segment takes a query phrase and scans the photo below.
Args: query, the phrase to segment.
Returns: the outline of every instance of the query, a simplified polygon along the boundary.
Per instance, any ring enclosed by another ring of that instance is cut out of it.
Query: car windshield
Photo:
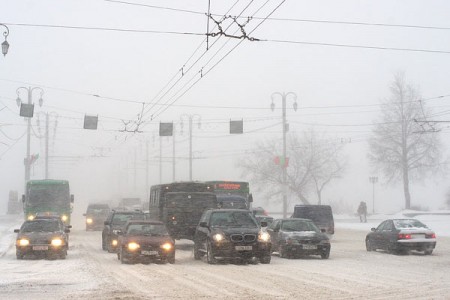
[[[109,212],[109,208],[93,207],[89,207],[87,210],[87,214],[98,215],[107,215]]]
[[[165,236],[169,235],[167,230],[165,226],[162,224],[130,224],[127,229],[127,234],[130,235],[141,235],[160,236]]]
[[[59,222],[56,220],[37,220],[35,221],[25,222],[21,230],[23,233],[38,232],[54,232],[60,230]]]
[[[216,212],[211,215],[211,226],[220,227],[258,227],[256,220],[252,217],[250,212],[246,211],[229,211],[225,212]]]
[[[114,225],[123,225],[129,220],[143,220],[145,219],[145,215],[143,214],[115,214],[113,218],[112,223]]]
[[[428,228],[426,225],[419,221],[414,219],[403,219],[399,220],[393,220],[395,228],[400,229],[421,229]]]
[[[287,221],[283,221],[281,226],[281,230],[287,232],[308,231],[320,232],[320,231],[316,226],[314,223],[306,221],[296,220],[285,220]]]

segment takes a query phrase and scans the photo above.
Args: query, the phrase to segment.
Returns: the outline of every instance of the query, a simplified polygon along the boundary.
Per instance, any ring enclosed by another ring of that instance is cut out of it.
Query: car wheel
[[[106,240],[107,239],[103,237],[102,240],[102,250],[107,250],[106,245],[107,245]]]
[[[18,252],[16,252],[16,257],[18,260],[22,260],[24,256],[22,253]]]
[[[320,252],[322,253],[320,255],[322,259],[328,259],[330,255],[330,249],[327,249]]]
[[[278,249],[279,256],[282,258],[287,258],[287,254],[285,249],[284,251],[284,248],[280,245]]]
[[[121,251],[117,252],[117,257],[119,261],[120,259],[120,252]]]
[[[371,244],[370,240],[368,238],[366,241],[366,250],[370,252],[370,251],[374,251],[375,250]]]
[[[67,250],[63,251],[60,255],[60,259],[66,259],[67,255]]]
[[[211,244],[210,242],[207,242],[207,251],[206,256],[207,254],[207,260],[208,264],[216,264],[217,262],[217,261],[214,257],[214,255]]]
[[[121,247],[120,252],[120,258],[121,264],[125,264],[129,262],[125,259],[125,258],[123,254],[123,250]]]
[[[167,260],[169,264],[174,264],[175,262],[175,254],[174,254],[171,256],[167,257]]]
[[[271,260],[271,256],[269,255],[267,255],[260,258],[260,263],[265,264],[270,264]]]
[[[433,249],[428,249],[424,251],[424,254],[427,255],[431,255],[433,251]]]
[[[194,254],[194,258],[195,260],[199,260],[201,259],[201,255],[199,251],[198,246],[195,242],[194,244],[194,248],[193,250]]]

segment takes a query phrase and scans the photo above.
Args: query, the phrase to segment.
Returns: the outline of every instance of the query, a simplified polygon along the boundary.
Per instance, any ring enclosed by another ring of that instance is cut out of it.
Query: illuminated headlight
[[[114,239],[111,241],[111,245],[113,246],[117,246],[118,244],[118,240]]]
[[[173,247],[174,246],[170,243],[166,243],[160,246],[160,247],[165,250],[168,251],[172,249]]]
[[[270,240],[270,235],[266,232],[261,232],[258,237],[258,240],[264,242],[269,242]]]
[[[68,216],[66,215],[62,215],[61,218],[62,221],[65,222],[68,220]]]
[[[31,220],[29,221],[34,220],[35,216],[33,215],[28,215],[27,220]]]
[[[86,221],[87,224],[92,224],[93,223],[93,219],[91,218],[87,218]]]
[[[17,244],[20,246],[28,246],[29,244],[29,240],[27,239],[19,239],[21,240],[17,240]]]
[[[224,240],[224,235],[219,233],[213,235],[213,240],[219,242]]]
[[[140,245],[134,242],[129,242],[127,246],[129,250],[133,251],[139,249],[140,247]]]
[[[54,238],[56,239],[52,239],[51,244],[53,246],[58,247],[62,245],[63,245],[63,241],[59,238]]]

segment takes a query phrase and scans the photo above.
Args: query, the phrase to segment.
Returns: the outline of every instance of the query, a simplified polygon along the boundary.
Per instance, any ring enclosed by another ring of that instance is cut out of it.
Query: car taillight
[[[411,239],[411,234],[398,234],[398,238],[399,240],[402,239]]]
[[[426,234],[425,237],[428,238],[436,238],[436,237],[435,233],[431,233],[433,234]]]

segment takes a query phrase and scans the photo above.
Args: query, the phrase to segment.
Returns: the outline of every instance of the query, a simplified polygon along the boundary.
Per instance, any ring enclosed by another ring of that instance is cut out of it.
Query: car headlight
[[[61,218],[62,221],[65,222],[68,220],[68,216],[66,215],[62,215]]]
[[[159,247],[161,247],[161,248],[167,251],[171,250],[173,247],[174,246],[170,243],[165,243]]]
[[[127,246],[129,250],[133,251],[139,249],[140,247],[140,245],[134,242],[129,242]]]
[[[220,233],[217,233],[212,236],[212,237],[214,241],[218,242],[223,241],[225,237],[224,236],[224,235]]]
[[[92,224],[93,223],[93,219],[91,218],[87,218],[86,221],[87,224]]]
[[[33,215],[28,215],[27,220],[32,221],[30,220],[34,220],[35,216]]]
[[[28,246],[30,243],[28,239],[19,239],[21,240],[17,240],[17,244],[20,246]]]
[[[63,245],[63,243],[62,239],[58,238],[54,238],[53,240],[52,238],[51,245],[57,247],[58,247],[62,245]]]
[[[112,247],[113,246],[117,246],[118,244],[118,240],[117,239],[113,239],[111,242]]]
[[[259,237],[258,235],[258,240],[264,242],[269,242],[270,240],[270,235],[266,232],[260,232]]]

